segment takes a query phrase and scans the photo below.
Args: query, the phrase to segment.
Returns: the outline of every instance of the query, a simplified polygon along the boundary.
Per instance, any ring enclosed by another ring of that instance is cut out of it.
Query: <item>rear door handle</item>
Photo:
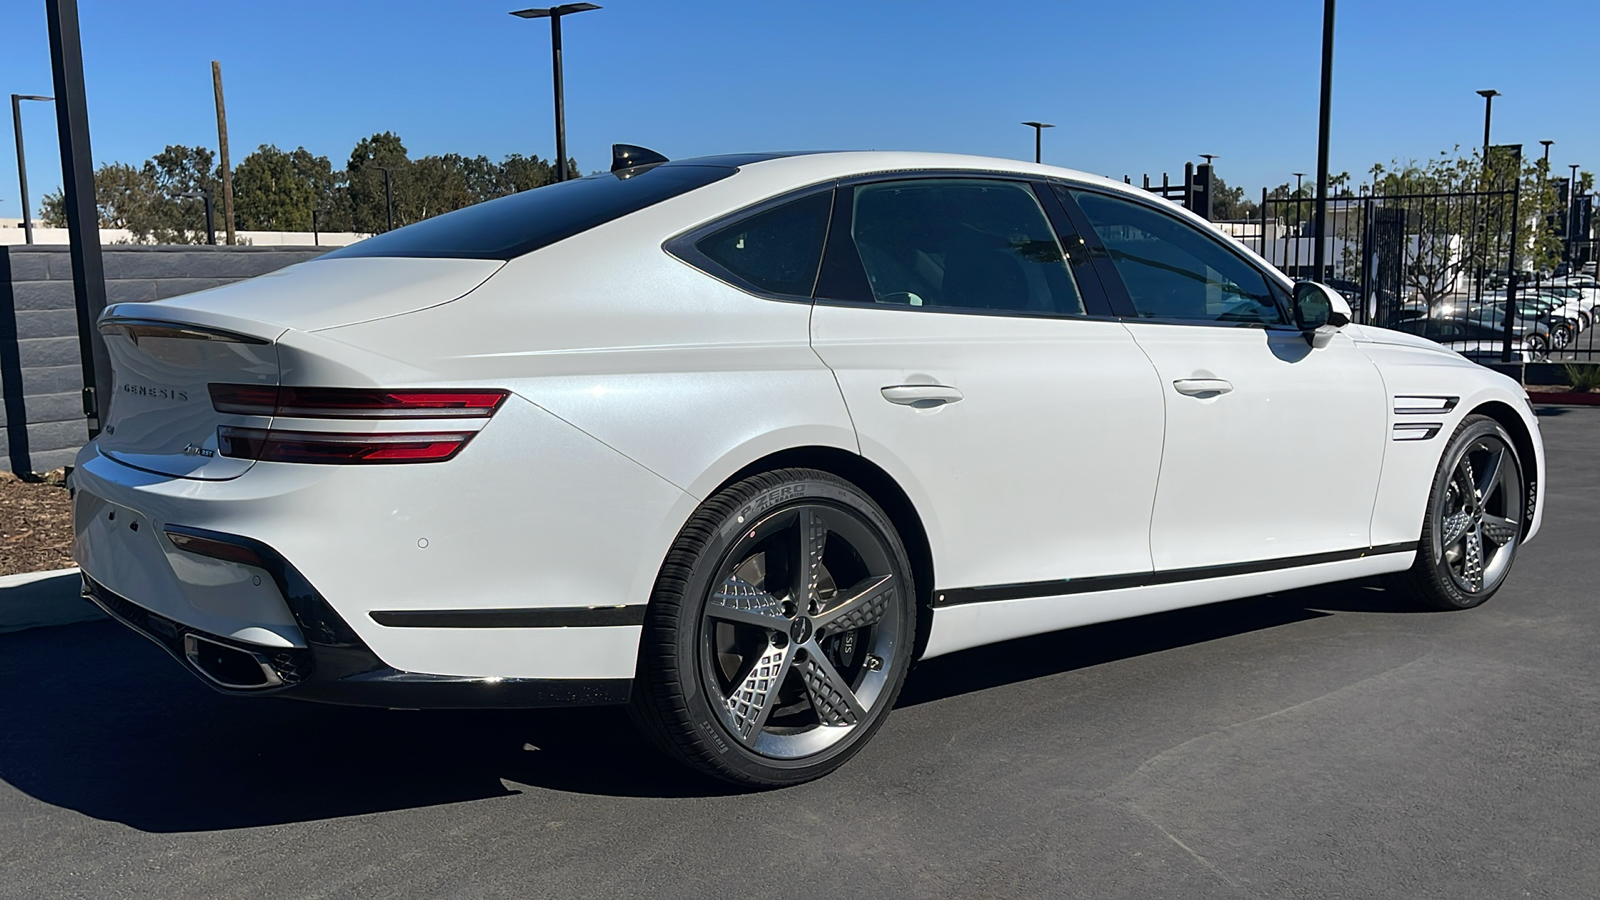
[[[963,399],[963,394],[956,387],[934,384],[909,384],[885,386],[880,389],[883,397],[890,402],[902,405],[913,405],[930,406],[956,402]]]
[[[1180,379],[1173,382],[1175,388],[1179,393],[1190,396],[1196,396],[1210,394],[1223,394],[1233,391],[1233,386],[1229,381],[1215,378],[1190,378],[1188,379]]]

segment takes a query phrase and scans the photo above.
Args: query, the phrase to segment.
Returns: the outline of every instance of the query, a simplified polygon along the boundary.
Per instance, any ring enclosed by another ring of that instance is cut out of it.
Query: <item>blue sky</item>
[[[828,148],[923,149],[1031,158],[1031,118],[1059,124],[1045,135],[1045,161],[1107,175],[1175,172],[1202,153],[1218,154],[1218,173],[1251,194],[1315,167],[1321,2],[1228,0],[1204,6],[1169,0],[960,2],[892,0],[832,3],[603,0],[604,9],[565,20],[569,147],[585,172],[606,166],[612,141],[639,143],[676,157],[746,150]],[[355,141],[376,131],[396,130],[413,154],[553,154],[548,26],[507,16],[516,3],[475,1],[204,3],[185,0],[80,0],[95,161],[140,162],[170,143],[216,145],[209,61],[223,61],[234,162],[261,143],[305,147],[342,165]],[[1496,87],[1495,142],[1555,141],[1551,163],[1600,169],[1600,95],[1589,89],[1597,75],[1600,5],[1592,0],[1345,0],[1339,4],[1332,168],[1363,172],[1373,163],[1480,143],[1483,107],[1476,88]],[[52,92],[43,0],[0,0],[0,94]],[[33,199],[60,183],[53,112],[48,104],[24,104]],[[18,216],[15,164],[8,137],[0,162],[0,216]]]

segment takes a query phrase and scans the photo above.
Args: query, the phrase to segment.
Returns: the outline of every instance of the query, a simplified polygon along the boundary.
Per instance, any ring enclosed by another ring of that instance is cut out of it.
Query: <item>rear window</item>
[[[356,243],[327,254],[323,258],[385,257],[498,259],[507,261],[655,204],[733,175],[738,169],[731,167],[676,164],[664,164],[615,174],[606,173],[533,189],[430,218]]]

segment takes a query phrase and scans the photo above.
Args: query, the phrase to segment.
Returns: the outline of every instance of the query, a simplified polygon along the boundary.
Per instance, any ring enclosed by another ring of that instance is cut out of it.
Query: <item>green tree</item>
[[[416,219],[407,218],[410,160],[401,138],[392,132],[383,132],[361,140],[352,150],[346,170],[346,189],[352,229],[364,233],[378,233],[387,229],[387,213],[384,168],[390,169],[395,203],[395,227]]]
[[[327,157],[313,155],[302,147],[288,153],[272,145],[262,145],[234,168],[235,212],[240,230],[310,231],[313,225],[313,210],[319,213],[317,224],[324,231],[348,219],[348,215],[335,208],[340,203],[339,182]]]
[[[134,243],[203,243],[207,240],[203,200],[188,195],[207,190],[217,197],[220,175],[214,164],[214,154],[206,148],[170,145],[138,168],[118,163],[104,164],[95,173],[96,198],[101,228],[130,230]],[[65,224],[64,197],[56,190],[42,199],[41,222],[58,227]]]

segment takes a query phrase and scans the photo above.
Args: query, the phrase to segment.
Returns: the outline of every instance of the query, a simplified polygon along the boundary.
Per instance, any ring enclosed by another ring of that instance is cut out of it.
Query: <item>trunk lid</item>
[[[272,417],[220,413],[212,406],[210,384],[236,384],[270,388],[279,385],[283,367],[278,340],[290,331],[305,333],[395,316],[453,301],[476,289],[504,264],[495,260],[354,258],[310,261],[252,279],[162,301],[118,304],[107,310],[100,323],[112,364],[113,390],[96,447],[109,458],[156,474],[202,480],[227,480],[249,471],[252,460],[220,456],[218,449],[218,426],[269,427]]]
[[[268,426],[271,417],[216,413],[207,386],[217,382],[275,388],[279,381],[279,364],[275,341],[259,335],[195,324],[108,314],[101,324],[113,370],[113,389],[103,428],[95,443],[102,454],[121,463],[158,474],[204,480],[224,480],[240,476],[254,464],[252,460],[220,456],[218,449],[219,425]]]

